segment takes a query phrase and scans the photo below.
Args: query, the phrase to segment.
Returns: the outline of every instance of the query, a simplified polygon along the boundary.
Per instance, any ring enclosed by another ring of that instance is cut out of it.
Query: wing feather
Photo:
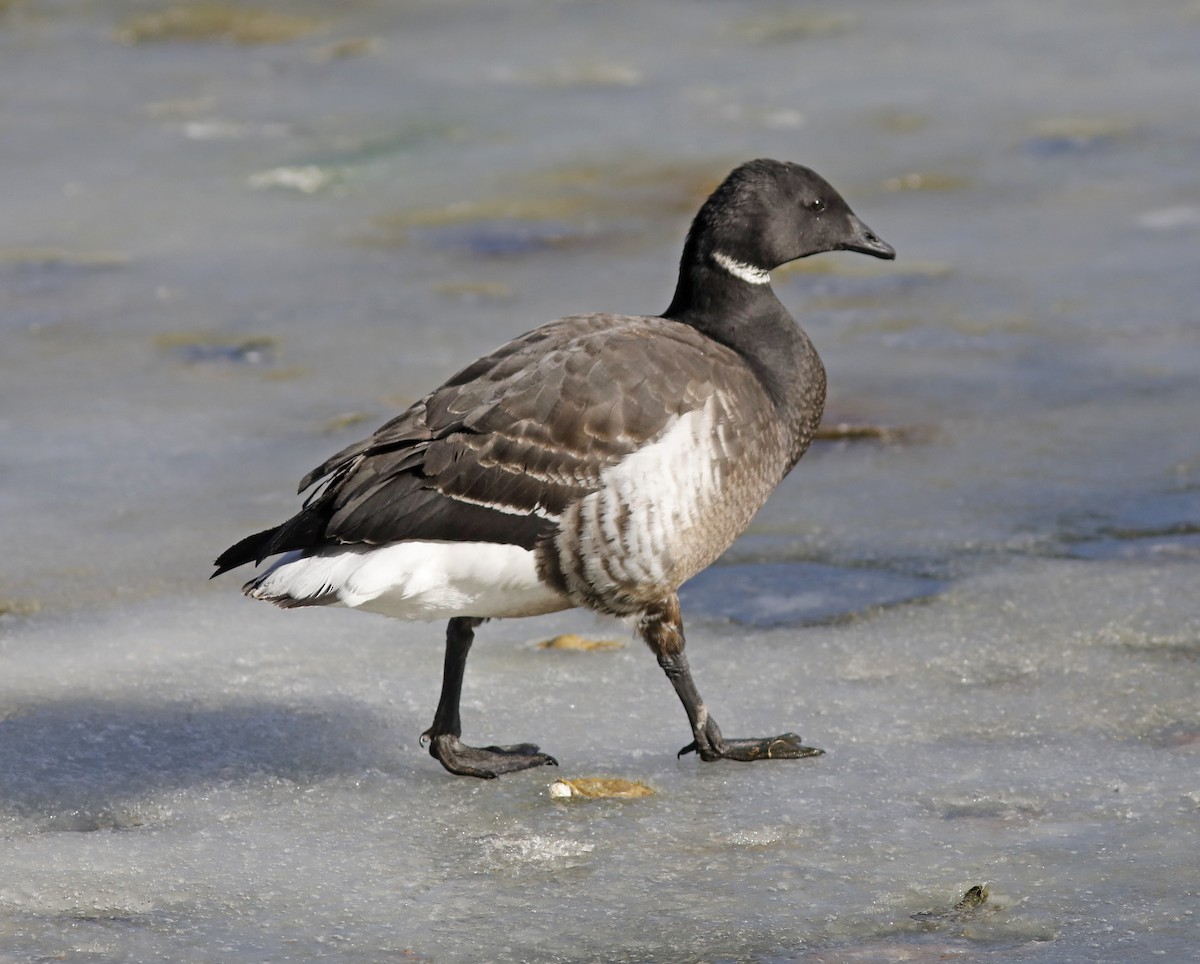
[[[563,319],[521,336],[475,362],[367,438],[352,444],[319,465],[301,480],[301,492],[320,482],[300,514],[276,529],[245,540],[223,557],[225,568],[274,553],[338,543],[382,544],[407,539],[508,542],[530,548],[554,528],[556,519],[572,503],[600,487],[603,472],[666,431],[680,415],[699,407],[725,382],[754,379],[738,355],[687,326],[660,318],[587,314]]]

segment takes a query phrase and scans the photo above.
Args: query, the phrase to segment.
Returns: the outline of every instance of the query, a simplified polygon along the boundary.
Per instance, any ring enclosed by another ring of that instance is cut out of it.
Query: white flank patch
[[[569,608],[573,604],[538,580],[534,553],[518,546],[479,542],[409,541],[376,547],[339,547],[306,558],[295,552],[283,556],[253,584],[247,595],[267,599],[284,597],[299,601],[333,595],[338,604],[404,619],[438,619],[456,616],[511,617],[541,614]]]
[[[770,280],[769,272],[757,267],[737,260],[717,250],[713,255],[714,261],[725,270],[736,277],[750,284],[768,284]]]
[[[578,540],[574,554],[580,558],[583,578],[594,587],[611,587],[615,579],[642,584],[664,584],[671,578],[666,566],[718,493],[719,481],[716,464],[724,455],[719,398],[714,395],[703,407],[679,417],[661,438],[639,450],[602,474],[602,488],[580,502]],[[576,535],[567,531],[558,537],[560,550]],[[623,533],[620,526],[623,514],[629,515]]]

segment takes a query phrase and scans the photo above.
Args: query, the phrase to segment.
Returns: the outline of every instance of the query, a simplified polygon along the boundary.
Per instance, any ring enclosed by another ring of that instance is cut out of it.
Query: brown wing
[[[753,377],[735,354],[687,326],[659,318],[597,314],[566,318],[525,334],[469,366],[373,434],[322,463],[301,481],[301,491],[326,478],[298,515],[280,527],[242,541],[217,561],[224,568],[274,553],[337,543],[381,544],[406,539],[499,542],[531,547],[551,529],[567,505],[599,487],[601,473],[641,446],[658,438],[677,416],[705,404],[720,376],[736,370],[739,380]]]

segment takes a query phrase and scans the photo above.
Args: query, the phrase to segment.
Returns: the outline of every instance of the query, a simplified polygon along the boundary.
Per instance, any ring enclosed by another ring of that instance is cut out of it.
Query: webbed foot
[[[672,684],[686,711],[694,740],[679,751],[678,757],[695,751],[705,762],[723,759],[750,761],[766,759],[797,759],[822,755],[824,751],[804,745],[798,735],[790,733],[763,739],[726,739],[707,710],[694,682],[684,650],[683,628],[676,596],[672,595],[656,606],[647,609],[639,625],[639,630]]]
[[[458,737],[450,734],[432,735],[423,734],[423,739],[429,739],[429,753],[451,773],[485,779],[493,779],[504,773],[509,773],[544,765],[559,765],[554,758],[539,751],[537,746],[529,743],[506,746],[474,747],[463,744]]]
[[[802,744],[800,735],[787,733],[774,737],[762,739],[725,739],[716,731],[716,740],[706,738],[704,748],[694,741],[680,750],[678,757],[695,751],[706,761],[728,759],[746,762],[764,759],[798,759],[823,755],[825,751]],[[705,733],[707,738],[715,734]]]

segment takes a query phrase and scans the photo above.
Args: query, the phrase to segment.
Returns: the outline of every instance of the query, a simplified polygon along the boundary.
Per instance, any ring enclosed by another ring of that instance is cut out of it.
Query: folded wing
[[[324,480],[297,515],[281,525],[242,540],[217,559],[218,572],[289,550],[314,550],[332,544],[383,544],[410,539],[507,543],[530,549],[551,530],[567,506],[599,488],[602,472],[662,435],[678,417],[704,404],[714,390],[715,372],[729,372],[729,352],[685,326],[659,318],[601,315],[569,317],[523,335],[466,368],[369,437],[346,448],[310,472],[301,482],[301,491]],[[733,368],[750,378],[749,371],[739,364]]]

